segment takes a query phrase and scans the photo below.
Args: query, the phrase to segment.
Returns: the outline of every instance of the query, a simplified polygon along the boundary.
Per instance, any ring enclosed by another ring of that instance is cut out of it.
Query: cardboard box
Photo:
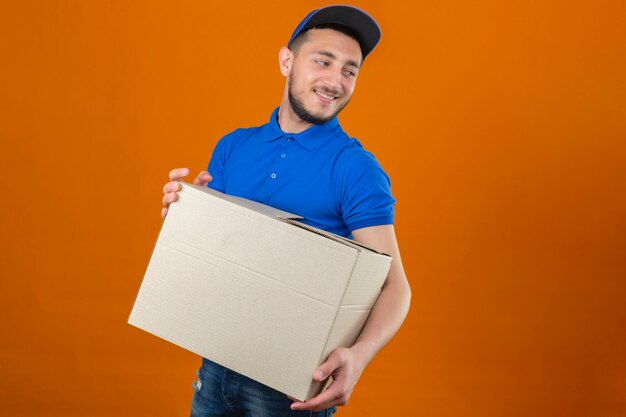
[[[312,373],[336,347],[352,345],[358,336],[380,291],[390,266],[391,258],[344,238],[305,225],[297,221],[299,217],[255,202],[223,194],[207,188],[183,183],[178,201],[171,205],[163,225],[128,322],[135,326],[247,376],[299,400],[309,399],[321,392],[326,383],[312,381]]]

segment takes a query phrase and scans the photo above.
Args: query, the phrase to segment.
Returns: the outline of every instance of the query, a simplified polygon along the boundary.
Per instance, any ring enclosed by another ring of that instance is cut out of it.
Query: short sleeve
[[[347,159],[341,185],[341,191],[340,202],[343,219],[351,232],[358,229],[372,226],[394,224],[394,208],[395,200],[391,193],[391,186],[389,178],[373,155],[360,148]]]
[[[208,171],[213,178],[211,182],[209,182],[208,187],[221,192],[225,192],[226,178],[225,180],[226,172],[226,165],[232,150],[234,137],[237,135],[238,131],[234,131],[221,138],[216,145],[213,151],[211,159],[208,165]]]

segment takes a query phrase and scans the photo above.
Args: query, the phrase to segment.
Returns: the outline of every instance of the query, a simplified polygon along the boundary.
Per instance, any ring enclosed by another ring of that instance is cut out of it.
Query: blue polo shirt
[[[303,217],[303,223],[350,238],[352,231],[369,226],[393,224],[395,200],[390,192],[390,180],[372,154],[364,150],[358,140],[350,137],[343,131],[336,117],[323,125],[314,125],[299,134],[283,132],[278,123],[278,108],[272,113],[269,123],[259,127],[238,129],[223,137],[215,147],[208,169],[214,179],[207,186],[224,193],[242,197],[275,207]]]

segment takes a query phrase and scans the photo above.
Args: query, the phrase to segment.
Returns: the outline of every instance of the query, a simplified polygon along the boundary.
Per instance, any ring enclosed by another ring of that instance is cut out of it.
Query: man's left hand
[[[353,390],[364,369],[364,367],[357,358],[354,352],[350,349],[341,347],[332,351],[327,360],[314,371],[313,378],[316,381],[321,381],[332,375],[333,380],[326,390],[316,396],[304,402],[295,401],[291,406],[292,410],[305,410],[320,411],[335,406],[343,406],[347,404]]]

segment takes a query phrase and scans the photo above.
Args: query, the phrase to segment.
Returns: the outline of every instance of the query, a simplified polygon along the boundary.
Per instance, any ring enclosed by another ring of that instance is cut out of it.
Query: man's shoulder
[[[355,164],[360,165],[365,164],[369,164],[373,162],[377,164],[375,156],[370,152],[366,150],[358,139],[354,137],[347,136],[343,139],[342,139],[339,151],[337,153],[338,160],[344,164],[349,165]]]
[[[236,145],[236,144],[251,138],[263,137],[267,134],[268,124],[258,126],[238,128],[226,134],[220,139],[219,144],[223,146],[226,145]]]
[[[223,138],[240,138],[249,136],[257,134],[261,134],[267,125],[263,125],[250,127],[244,127],[238,128],[230,132],[223,136]]]

